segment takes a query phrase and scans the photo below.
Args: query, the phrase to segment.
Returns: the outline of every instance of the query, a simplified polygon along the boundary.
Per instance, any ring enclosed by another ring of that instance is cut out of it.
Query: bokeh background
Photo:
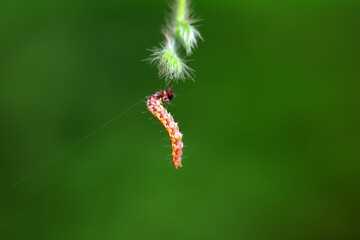
[[[360,239],[360,155],[359,151],[360,9],[359,1],[314,0],[273,1],[193,0],[193,8],[197,16],[202,18],[200,30],[204,38],[188,63],[196,72],[196,80],[172,85],[177,97],[167,107],[179,123],[185,142],[183,168],[175,171],[171,165],[170,142],[162,126],[147,112],[144,97],[165,87],[164,81],[157,78],[156,68],[143,61],[150,53],[145,50],[157,45],[162,39],[160,32],[171,1],[157,0],[52,0],[0,0],[0,164],[0,239],[87,239],[248,239]],[[63,151],[140,100],[135,107],[101,130],[67,152]]]

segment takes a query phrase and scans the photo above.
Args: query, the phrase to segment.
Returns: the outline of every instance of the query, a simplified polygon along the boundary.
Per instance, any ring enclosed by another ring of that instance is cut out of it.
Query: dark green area
[[[178,122],[185,139],[183,169],[174,170],[171,164],[170,142],[164,129],[146,110],[144,96],[152,94],[164,87],[164,81],[157,78],[155,67],[142,62],[150,54],[145,49],[155,46],[162,40],[160,29],[163,24],[168,1],[158,0],[49,1],[1,0],[0,7],[0,190],[5,192],[0,196],[0,239],[94,240],[101,239],[237,239],[251,240],[280,239],[360,239],[360,139],[359,89],[360,71],[360,1],[312,0],[275,1],[193,0],[195,13],[202,18],[200,30],[204,38],[187,64],[197,71],[195,80],[172,85],[177,96],[166,106]],[[56,156],[109,120],[143,98],[142,103],[56,160]],[[35,173],[16,186],[10,186],[30,173]]]

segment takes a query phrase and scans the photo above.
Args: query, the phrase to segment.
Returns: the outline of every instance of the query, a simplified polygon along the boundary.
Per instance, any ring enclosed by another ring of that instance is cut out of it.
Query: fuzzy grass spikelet
[[[187,54],[187,55],[191,55],[193,50],[197,45],[197,38],[203,39],[202,38],[198,30],[192,25],[189,22],[185,21],[179,21],[176,23],[175,30],[175,34],[177,38],[178,38],[185,49]]]
[[[171,80],[175,81],[179,80],[184,80],[187,78],[193,79],[193,70],[186,65],[182,56],[181,47],[187,56],[191,55],[197,44],[198,39],[203,40],[199,32],[193,24],[197,21],[191,17],[190,11],[189,2],[185,0],[176,0],[173,8],[173,16],[163,31],[165,38],[164,42],[160,48],[154,48],[149,59],[150,63],[156,63],[159,73],[160,78],[164,78],[167,83]]]
[[[183,80],[187,77],[192,78],[191,75],[192,71],[184,62],[178,55],[176,49],[176,45],[171,38],[167,37],[166,41],[160,49],[153,49],[153,53],[150,57],[150,63],[156,63],[158,68],[160,78],[165,78],[166,82],[173,80],[177,81],[179,79]]]

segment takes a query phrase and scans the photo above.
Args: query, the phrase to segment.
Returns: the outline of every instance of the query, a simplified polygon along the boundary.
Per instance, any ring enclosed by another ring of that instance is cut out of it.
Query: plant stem
[[[186,0],[178,0],[177,13],[177,21],[183,21],[185,17],[186,4]]]

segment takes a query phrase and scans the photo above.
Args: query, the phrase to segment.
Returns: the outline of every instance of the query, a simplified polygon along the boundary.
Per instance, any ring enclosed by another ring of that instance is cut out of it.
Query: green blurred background
[[[160,30],[169,9],[167,0],[75,0],[0,0],[0,192],[0,239],[247,239],[360,239],[360,172],[359,123],[360,1],[311,0],[274,1],[194,0],[193,5],[196,15],[202,18],[200,30],[204,38],[188,64],[196,71],[196,81],[174,84],[176,97],[167,107],[174,116],[184,135],[183,169],[174,170],[171,164],[170,142],[164,129],[147,111],[144,97],[165,87],[164,81],[157,78],[156,68],[141,61],[149,56],[147,49],[157,45],[162,39]],[[54,161],[58,154],[139,100],[144,101],[112,123]],[[16,186],[10,187],[30,173],[35,173]]]

